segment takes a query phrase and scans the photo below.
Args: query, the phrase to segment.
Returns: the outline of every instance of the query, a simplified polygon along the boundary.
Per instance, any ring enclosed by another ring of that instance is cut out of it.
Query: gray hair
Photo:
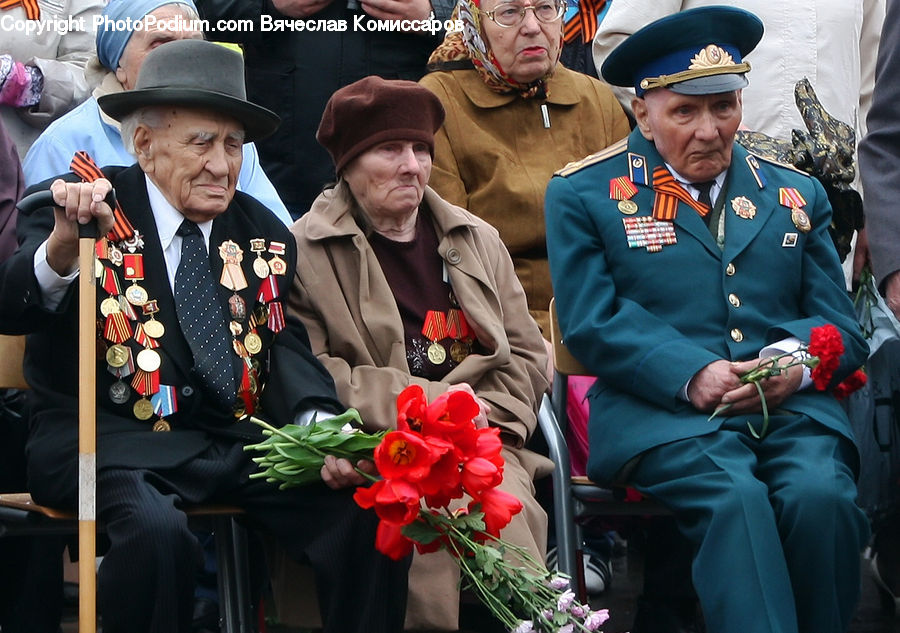
[[[136,151],[134,145],[134,135],[139,125],[144,125],[152,129],[157,129],[161,128],[165,121],[167,116],[167,108],[164,106],[153,105],[140,108],[122,118],[121,123],[121,136],[125,149],[133,156],[137,157]]]

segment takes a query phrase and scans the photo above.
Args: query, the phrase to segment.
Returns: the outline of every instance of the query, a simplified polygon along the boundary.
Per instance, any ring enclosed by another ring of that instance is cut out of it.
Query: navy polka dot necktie
[[[236,393],[227,325],[210,269],[209,257],[199,227],[192,221],[185,219],[176,233],[182,237],[181,260],[176,272],[174,295],[179,323],[194,356],[194,368],[203,383],[222,405],[231,406]]]

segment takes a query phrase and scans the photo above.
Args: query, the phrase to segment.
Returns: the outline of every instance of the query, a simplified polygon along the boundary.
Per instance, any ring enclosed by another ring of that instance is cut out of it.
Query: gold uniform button
[[[733,293],[732,293],[728,295],[728,299],[730,303],[733,307],[737,308],[741,306],[741,302],[737,295]]]
[[[733,263],[729,263],[727,264],[725,272],[727,276],[732,276],[736,273],[736,269]]]
[[[738,328],[731,329],[731,337],[734,341],[739,343],[744,339],[742,331]]]

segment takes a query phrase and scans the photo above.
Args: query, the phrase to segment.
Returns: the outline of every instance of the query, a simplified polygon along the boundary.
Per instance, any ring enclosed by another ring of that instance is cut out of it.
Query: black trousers
[[[196,573],[201,561],[200,547],[181,508],[184,504],[225,503],[243,506],[249,524],[273,534],[295,560],[309,563],[314,570],[325,633],[401,632],[405,613],[409,560],[395,562],[375,550],[376,514],[359,508],[352,499],[352,489],[334,491],[321,484],[282,491],[272,484],[247,478],[256,468],[239,443],[220,441],[194,460],[170,470],[102,469],[98,474],[98,518],[105,524],[110,545],[98,572],[98,605],[105,633],[189,633]]]
[[[5,633],[58,633],[63,607],[63,554],[66,543],[62,536],[17,536],[0,539],[0,629]],[[21,492],[27,490],[25,478],[25,440],[28,433],[23,393],[12,390],[0,390],[0,492]]]

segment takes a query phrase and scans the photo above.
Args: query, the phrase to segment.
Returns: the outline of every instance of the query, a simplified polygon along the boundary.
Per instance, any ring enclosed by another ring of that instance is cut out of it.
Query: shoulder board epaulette
[[[759,160],[766,162],[770,164],[790,170],[808,177],[812,177],[808,173],[800,169],[789,163],[779,161],[773,158],[750,152],[750,154]]]
[[[555,172],[554,175],[563,176],[567,176],[583,168],[597,163],[623,152],[627,149],[627,137],[600,151],[579,160],[568,163],[566,166]]]

